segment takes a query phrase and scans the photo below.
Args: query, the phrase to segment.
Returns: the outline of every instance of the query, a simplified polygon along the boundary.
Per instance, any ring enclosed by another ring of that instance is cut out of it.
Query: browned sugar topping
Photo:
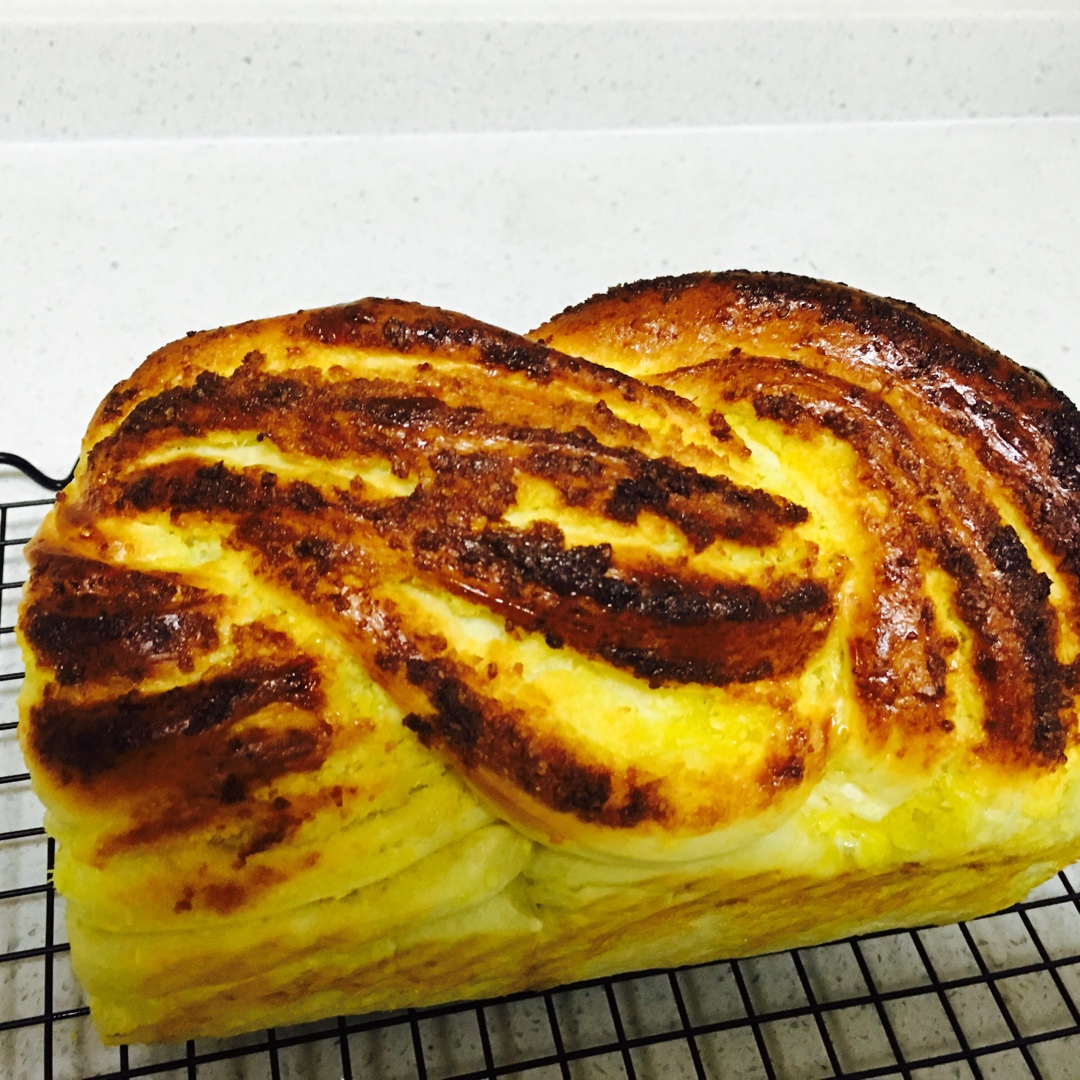
[[[945,671],[958,642],[939,626],[925,590],[926,567],[942,569],[954,582],[954,607],[973,635],[976,674],[986,702],[984,756],[1010,768],[1056,768],[1075,733],[1075,671],[1057,661],[1058,625],[1048,581],[976,482],[942,456],[942,447],[961,444],[1016,492],[1024,516],[1075,589],[1080,534],[1080,423],[1072,406],[1036,378],[910,307],[799,279],[736,274],[666,279],[613,291],[561,317],[637,342],[699,340],[725,325],[733,340],[654,386],[454,314],[372,300],[278,322],[294,364],[284,372],[254,348],[227,374],[197,370],[200,338],[171,347],[193,369],[180,381],[135,382],[108,397],[97,420],[118,425],[90,451],[86,477],[58,511],[61,536],[103,516],[166,515],[178,528],[212,521],[260,579],[295,596],[343,635],[406,713],[406,726],[470,770],[488,769],[551,809],[614,828],[680,820],[656,778],[608,765],[534,731],[522,711],[499,699],[497,665],[473,672],[447,641],[407,625],[391,595],[398,582],[446,591],[503,616],[510,632],[540,634],[550,649],[571,649],[652,684],[745,685],[799,673],[825,640],[836,613],[835,577],[811,570],[755,586],[691,571],[687,559],[630,556],[611,543],[573,544],[554,520],[514,526],[508,518],[524,482],[544,481],[565,505],[603,525],[632,526],[649,514],[672,525],[696,554],[719,542],[766,550],[809,519],[805,507],[703,470],[701,454],[677,460],[655,432],[706,423],[717,453],[746,453],[723,413],[740,401],[796,439],[826,429],[859,454],[862,484],[885,497],[892,511],[875,536],[877,589],[857,611],[849,646],[856,691],[871,737],[932,749],[948,740]],[[173,575],[138,572],[38,544],[22,627],[28,644],[57,681],[32,714],[33,747],[41,762],[65,781],[99,786],[161,771],[171,747],[197,748],[204,804],[233,807],[273,776],[320,767],[331,741],[317,660],[267,630],[235,631],[261,643],[220,639],[221,602]],[[351,484],[178,454],[149,466],[145,455],[217,433],[268,443],[282,456],[354,466]],[[760,777],[761,804],[807,781],[817,749],[797,724],[771,755]],[[244,847],[244,859],[279,842],[303,819],[299,807],[268,808]],[[227,645],[233,657],[192,683],[154,695],[138,689],[146,677],[189,672]],[[408,359],[390,375],[324,363],[325,348]],[[358,475],[369,461],[385,461],[410,493],[390,496]],[[243,722],[273,704],[309,718],[273,732]],[[761,355],[772,333],[798,345],[797,362]],[[160,820],[127,840],[140,843],[165,827]],[[620,403],[634,402],[637,423],[620,415]]]
[[[860,703],[869,724],[883,735],[901,729],[919,743],[952,730],[945,699],[947,660],[959,643],[935,625],[934,609],[925,596],[925,571],[936,566],[954,579],[954,606],[974,637],[974,667],[986,707],[984,754],[1008,765],[1059,766],[1076,731],[1077,666],[1058,662],[1059,616],[1050,602],[1050,579],[1035,569],[1015,530],[1004,522],[987,488],[967,477],[966,460],[1006,487],[1029,527],[1056,562],[1072,594],[1061,615],[1075,626],[1080,544],[1080,412],[1043,379],[913,306],[807,278],[739,271],[667,278],[623,286],[568,310],[535,333],[555,345],[592,337],[633,357],[656,357],[658,379],[688,395],[711,417],[736,402],[749,402],[758,417],[783,426],[796,438],[824,429],[851,444],[863,462],[862,484],[886,497],[891,513],[873,526],[879,542],[874,593],[853,626],[851,655]],[[665,355],[685,357],[664,369]]]
[[[273,703],[283,702],[311,711],[323,703],[313,660],[300,658],[279,664],[248,663],[222,674],[152,695],[131,690],[118,698],[78,705],[48,695],[37,709],[33,736],[35,749],[42,760],[56,763],[84,782],[112,769],[121,759],[162,742],[193,738],[216,729],[228,727]]]
[[[60,685],[80,684],[85,680],[105,680],[118,673],[133,679],[145,677],[162,665],[172,664],[185,673],[193,669],[194,657],[218,647],[215,619],[218,606],[201,590],[186,584],[176,574],[150,574],[112,566],[97,560],[38,549],[29,595],[32,603],[20,626],[39,662],[53,669]]]

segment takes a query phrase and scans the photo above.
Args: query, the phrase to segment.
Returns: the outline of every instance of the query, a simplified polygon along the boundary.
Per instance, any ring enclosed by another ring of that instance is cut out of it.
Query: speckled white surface
[[[663,19],[658,0],[582,5],[418,0],[390,11],[386,4],[242,0],[185,7],[185,25],[163,1],[0,3],[0,449],[20,451],[57,475],[69,468],[92,410],[106,391],[153,348],[192,329],[369,295],[395,295],[451,307],[521,331],[600,288],[653,274],[743,266],[814,274],[914,301],[1045,374],[1080,399],[1080,1],[915,3],[773,0],[760,4],[680,0]],[[906,1052],[953,1052],[952,1035],[928,996],[890,1001],[890,1017]],[[610,1013],[599,989],[555,996],[568,1051],[610,1040]],[[849,1068],[885,1068],[892,1052],[858,1009],[829,1014],[833,1043]],[[806,1015],[765,1031],[787,1077],[824,1076],[821,1040]],[[433,1070],[483,1066],[476,1033],[466,1020],[425,1023],[422,1033]],[[680,976],[691,1019],[702,1023],[742,1008],[726,967]],[[351,1040],[354,1063],[363,1076],[414,1076],[404,1028]],[[522,1002],[491,1026],[497,1060],[548,1053],[544,1023]],[[644,980],[617,988],[631,1038],[670,1023],[673,1004],[662,981]],[[81,1018],[65,1026],[55,1045],[57,1077],[118,1067]],[[747,1029],[698,1039],[709,1075],[764,1076]],[[818,1000],[862,991],[845,945],[802,954]],[[1002,1039],[1002,1020],[980,983],[952,1002],[975,1046]],[[917,957],[888,952],[892,939],[880,939],[866,957],[880,988],[920,985],[929,977]],[[6,1031],[0,1073],[40,1076],[40,1031],[31,1027]],[[756,1005],[796,986],[782,956],[742,966]],[[949,928],[923,935],[940,978],[961,978],[972,954]],[[0,975],[0,1001],[40,1011],[37,966],[7,965]],[[641,1049],[639,1076],[691,1076],[681,1039]],[[282,1076],[337,1076],[325,1042],[283,1053]],[[1062,1041],[1035,1048],[1044,1075],[1066,1079],[1077,1063]],[[27,796],[4,804],[0,829],[35,824],[37,805]],[[984,1075],[1010,1079],[1031,1075],[1014,1054],[983,1059]],[[54,1008],[81,1001],[63,953],[58,957]],[[623,1075],[618,1055],[580,1060],[574,1077]],[[1080,926],[1046,927],[1043,940],[1080,955]],[[39,943],[40,926],[0,925],[11,949]],[[1049,1010],[1039,986],[1019,986],[1015,1010]],[[986,951],[1017,949],[1025,935],[1002,922]],[[229,1076],[264,1075],[264,1059],[228,1064]],[[147,1065],[171,1050],[134,1048],[130,1065]],[[1,469],[5,499],[32,493]],[[26,868],[9,856],[0,873],[9,887]],[[13,695],[0,693],[4,721],[14,716]],[[16,771],[14,739],[0,740]],[[14,618],[10,595],[0,623]]]
[[[98,21],[0,22],[0,139],[347,134],[391,132],[538,130],[1080,114],[1080,7],[998,10],[984,17],[946,7],[935,14],[903,4],[878,4],[858,17],[828,14],[816,18],[777,11],[734,16],[728,3],[708,16],[695,4],[676,18],[632,17],[619,7],[563,11],[562,17],[538,18],[534,5],[513,19],[492,17],[489,5],[470,18],[453,18],[447,4],[443,14],[401,20],[375,5],[361,5],[367,16],[335,21],[313,14],[272,21],[193,19],[189,24],[146,18],[111,24]]]
[[[1074,338],[1080,282],[1080,119],[937,123],[742,127],[695,130],[283,139],[84,142],[0,145],[0,359],[4,378],[4,444],[62,473],[98,400],[150,350],[190,330],[370,295],[395,295],[453,308],[524,331],[563,307],[618,282],[664,273],[743,266],[808,273],[914,301],[1030,366],[1040,367],[1074,397],[1080,397],[1080,347]]]

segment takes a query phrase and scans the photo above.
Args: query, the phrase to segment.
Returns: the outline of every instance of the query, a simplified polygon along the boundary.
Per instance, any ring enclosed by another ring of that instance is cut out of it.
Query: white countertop
[[[795,271],[914,301],[1047,376],[1080,399],[1080,349],[1075,330],[1080,289],[1080,118],[1044,119],[785,125],[620,131],[0,142],[0,371],[3,377],[2,445],[61,475],[77,454],[79,439],[98,400],[148,352],[187,331],[372,295],[391,295],[453,308],[516,330],[526,331],[563,307],[616,283],[653,275],[735,267]]]
[[[743,267],[813,274],[914,301],[1047,375],[1080,398],[1074,326],[1080,272],[1080,3],[801,3],[610,2],[597,5],[419,2],[404,5],[233,1],[221,5],[0,0],[0,373],[3,391],[0,449],[20,452],[57,474],[67,470],[94,406],[146,353],[185,331],[370,295],[393,295],[451,307],[519,331],[611,284],[662,273]]]
[[[67,472],[97,401],[151,350],[186,331],[371,295],[391,295],[454,308],[512,329],[527,330],[564,306],[621,281],[694,270],[744,267],[812,274],[913,301],[1046,375],[1080,400],[1080,2],[913,3],[771,0],[767,4],[625,1],[593,5],[418,0],[405,4],[232,0],[222,5],[143,2],[0,0],[0,450],[20,452],[56,476]],[[0,495],[12,497],[15,474],[0,468]],[[98,1049],[70,1050],[80,1069]]]

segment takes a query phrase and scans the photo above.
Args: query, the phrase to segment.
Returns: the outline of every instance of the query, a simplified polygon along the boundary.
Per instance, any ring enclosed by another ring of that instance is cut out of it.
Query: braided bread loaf
[[[157,352],[103,401],[89,428],[78,473],[35,538],[19,629],[27,661],[19,735],[58,850],[55,883],[66,896],[73,962],[106,1040],[175,1040],[356,1011],[400,1007],[807,944],[874,928],[956,920],[1003,907],[1080,854],[1076,716],[1080,515],[1080,413],[1044,380],[912,307],[806,278],[738,273],[643,281],[569,309],[526,339],[445,311],[378,299],[192,335]]]

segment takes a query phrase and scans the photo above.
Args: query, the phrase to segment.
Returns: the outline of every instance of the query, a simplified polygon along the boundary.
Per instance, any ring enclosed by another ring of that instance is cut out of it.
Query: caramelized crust
[[[28,549],[31,571],[18,626],[28,665],[19,735],[59,849],[56,882],[68,897],[74,957],[108,1037],[191,1037],[353,1008],[384,1008],[521,988],[627,968],[798,944],[881,925],[961,917],[1007,903],[1080,852],[1076,700],[1080,670],[1080,413],[1044,380],[912,306],[804,278],[736,272],[663,279],[617,288],[566,311],[525,337],[421,305],[378,299],[190,335],[158,351],[102,402],[90,427],[76,476]],[[113,963],[132,932],[141,939],[132,965]],[[796,883],[807,904],[783,903],[787,881]]]
[[[564,312],[530,335],[569,352],[581,351],[613,367],[677,390],[727,423],[726,414],[747,405],[791,439],[811,442],[821,432],[849,444],[859,457],[859,486],[889,508],[873,521],[879,544],[872,588],[851,626],[850,647],[855,687],[869,728],[883,735],[902,728],[912,737],[955,728],[945,684],[946,659],[957,647],[956,633],[943,633],[926,589],[926,571],[944,570],[958,620],[971,640],[970,666],[985,710],[980,753],[1009,767],[1053,768],[1064,763],[1066,747],[1075,741],[1077,544],[1080,521],[1080,413],[1043,379],[912,306],[831,284],[787,275],[735,272],[664,279],[617,288]]]
[[[191,674],[196,658],[222,652],[223,599],[178,577],[110,564],[104,537],[65,552],[62,539],[142,520],[213,532],[262,582],[293,595],[349,640],[424,744],[444,750],[479,781],[479,769],[552,811],[618,830],[650,820],[673,832],[697,831],[756,813],[808,779],[807,758],[823,750],[830,718],[800,716],[798,680],[821,653],[843,598],[842,627],[865,737],[926,762],[973,740],[958,728],[947,676],[963,635],[969,655],[952,667],[978,686],[981,733],[971,750],[1006,767],[1055,769],[1075,735],[1073,606],[1077,520],[1076,410],[1041,380],[912,307],[801,278],[729,273],[626,285],[569,310],[524,339],[455,314],[394,301],[371,301],[203,334],[163,349],[105,400],[87,437],[85,466],[57,508],[58,543],[36,545],[22,634],[54,682],[31,712],[30,739],[39,764],[64,781],[94,782],[161,741],[192,740],[280,701],[317,710],[318,662],[293,645],[289,664],[235,652],[223,668],[209,662],[197,684],[146,694],[139,685],[165,668]],[[509,630],[661,687],[757,685],[779,688],[791,711],[735,802],[710,796],[707,773],[684,785],[627,759],[619,731],[600,744],[536,717],[490,661],[480,668],[437,628],[422,632],[402,612],[401,588],[457,597],[498,617]],[[823,553],[822,523],[746,447],[772,430],[787,448],[825,439],[855,452],[848,495],[876,505],[857,596],[842,543]],[[643,514],[667,530],[659,547],[636,539]],[[945,600],[928,595],[927,574],[945,574]],[[1019,526],[1058,582],[1034,566]]]
[[[680,395],[452,314],[390,300],[365,302],[189,338],[158,353],[104,401],[87,438],[85,464],[56,510],[57,549],[65,540],[86,554],[60,556],[41,539],[30,551],[33,581],[23,621],[25,640],[56,681],[30,709],[29,742],[39,766],[66,785],[98,786],[114,772],[147,773],[147,747],[210,738],[279,701],[318,713],[319,664],[295,642],[256,662],[231,646],[227,598],[163,574],[113,566],[108,554],[141,523],[206,538],[236,553],[261,587],[289,595],[339,634],[404,713],[404,726],[454,760],[491,796],[506,786],[521,793],[549,835],[577,835],[646,826],[673,837],[698,835],[790,799],[824,747],[827,718],[794,710],[749,759],[721,749],[711,767],[675,751],[652,767],[633,761],[625,723],[581,739],[564,715],[538,715],[522,662],[462,649],[445,622],[427,627],[422,605],[408,617],[403,610],[421,592],[479,613],[519,645],[596,664],[580,679],[599,680],[605,667],[652,688],[776,685],[791,699],[809,658],[821,651],[832,624],[838,574],[797,536],[808,510],[786,496],[724,475],[731,437]],[[190,674],[197,654],[199,682],[147,695],[140,684],[166,667]],[[75,587],[94,614],[80,620],[64,581],[76,566],[88,584]],[[315,768],[319,756],[306,753],[283,758],[282,769]],[[104,646],[90,662],[68,658],[95,635]],[[741,552],[761,566],[750,574],[721,569]],[[642,520],[663,540],[663,552],[643,540]],[[755,552],[784,551],[778,567]]]
[[[170,662],[186,673],[193,669],[195,655],[213,650],[218,644],[214,606],[203,590],[185,584],[178,574],[148,574],[53,550],[42,545],[35,558],[36,571],[27,590],[28,608],[20,629],[41,663],[54,671],[57,682],[64,687],[93,679],[106,680],[121,673],[135,679],[146,678],[156,666]]]

